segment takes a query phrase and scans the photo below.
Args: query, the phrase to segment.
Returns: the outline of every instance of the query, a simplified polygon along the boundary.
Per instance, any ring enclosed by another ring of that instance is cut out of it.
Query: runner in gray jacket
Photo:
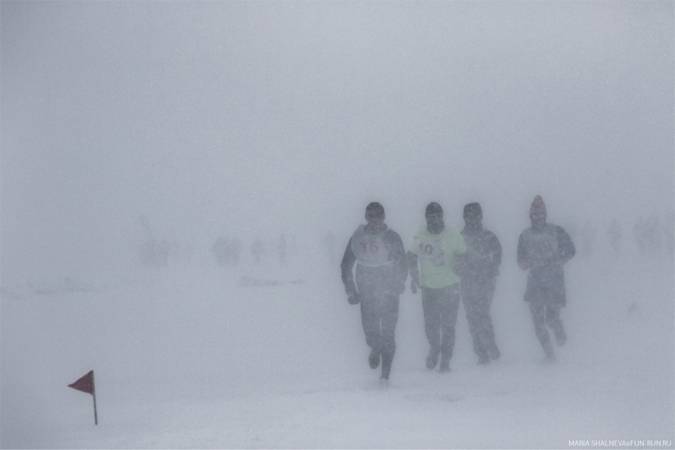
[[[371,350],[368,360],[371,368],[376,369],[381,364],[381,379],[388,380],[395,351],[395,329],[398,318],[399,296],[404,291],[407,274],[407,268],[403,244],[399,235],[385,225],[385,211],[380,203],[374,202],[367,205],[365,218],[368,224],[358,227],[347,244],[341,265],[342,278],[350,304],[360,304],[362,324],[367,343]]]
[[[517,259],[521,269],[529,271],[524,299],[529,305],[537,337],[544,350],[547,360],[555,360],[555,354],[547,327],[551,327],[558,345],[563,345],[567,338],[560,315],[560,309],[566,305],[566,298],[563,265],[569,261],[576,253],[575,247],[568,233],[561,227],[546,222],[547,211],[542,197],[537,195],[532,202],[530,210],[531,227],[523,231],[519,238]]]
[[[483,227],[482,220],[483,216],[481,205],[477,203],[470,203],[464,206],[463,216],[465,221],[465,226],[462,232],[468,252],[459,260],[458,269],[461,276],[461,288],[462,298],[472,338],[474,351],[477,355],[479,364],[485,364],[500,357],[500,352],[496,344],[494,330],[490,311],[502,256],[502,248],[496,235]]]

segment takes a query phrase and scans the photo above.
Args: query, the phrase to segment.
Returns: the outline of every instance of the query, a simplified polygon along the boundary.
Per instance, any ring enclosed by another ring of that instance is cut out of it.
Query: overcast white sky
[[[285,230],[333,228],[341,238],[361,220],[366,201],[379,198],[386,206],[390,225],[408,232],[421,221],[424,204],[433,199],[445,204],[450,223],[459,224],[461,204],[472,199],[483,202],[490,226],[506,235],[527,224],[527,208],[534,194],[544,194],[552,218],[563,222],[589,217],[604,226],[617,213],[628,224],[638,215],[673,208],[675,163],[673,133],[673,2],[173,2],[1,2],[1,203],[0,242],[2,279],[29,278],[34,273],[98,266],[140,235],[136,218],[144,213],[160,236],[208,244],[218,233],[271,234]]]

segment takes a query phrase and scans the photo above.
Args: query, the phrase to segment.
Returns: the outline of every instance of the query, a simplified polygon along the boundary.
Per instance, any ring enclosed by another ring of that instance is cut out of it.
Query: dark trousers
[[[490,313],[490,309],[493,299],[495,287],[495,280],[490,280],[478,281],[462,280],[462,299],[472,339],[473,347],[474,351],[481,361],[498,358],[500,353],[496,344],[493,324]]]
[[[533,321],[536,336],[545,352],[548,357],[554,356],[554,352],[547,326],[551,328],[558,344],[563,344],[566,340],[566,334],[560,316],[561,305],[542,302],[530,301],[529,305]]]
[[[395,350],[395,330],[398,318],[399,302],[399,297],[391,295],[379,295],[377,296],[364,296],[361,301],[361,314],[362,324],[368,346],[373,350],[381,352],[384,358],[388,356],[393,357]]]
[[[425,323],[425,330],[428,341],[430,345],[430,352],[437,354],[440,352],[442,360],[448,361],[452,358],[455,340],[455,328],[460,298],[460,292],[458,284],[438,289],[422,287],[422,299]]]

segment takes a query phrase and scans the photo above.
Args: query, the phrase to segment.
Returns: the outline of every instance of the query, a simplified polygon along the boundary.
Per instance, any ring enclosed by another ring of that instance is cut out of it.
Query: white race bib
[[[366,266],[375,267],[386,265],[392,263],[389,259],[389,252],[385,244],[383,237],[384,233],[367,233],[362,225],[354,234],[351,241],[351,248],[359,264]]]

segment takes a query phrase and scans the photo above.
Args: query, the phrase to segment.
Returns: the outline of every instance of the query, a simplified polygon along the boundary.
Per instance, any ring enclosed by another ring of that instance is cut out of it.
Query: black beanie
[[[439,214],[443,215],[443,210],[440,204],[439,204],[435,202],[432,202],[427,205],[425,212],[425,216],[428,216],[434,214]]]
[[[543,214],[544,218],[546,215],[546,206],[541,195],[536,195],[530,206],[530,215],[532,215],[536,213]]]
[[[372,202],[367,205],[366,210],[366,214],[370,213],[377,216],[384,217],[385,213],[384,207],[378,202]]]
[[[474,217],[478,217],[482,218],[482,210],[481,205],[477,202],[473,202],[471,203],[465,204],[463,214],[464,218]]]

